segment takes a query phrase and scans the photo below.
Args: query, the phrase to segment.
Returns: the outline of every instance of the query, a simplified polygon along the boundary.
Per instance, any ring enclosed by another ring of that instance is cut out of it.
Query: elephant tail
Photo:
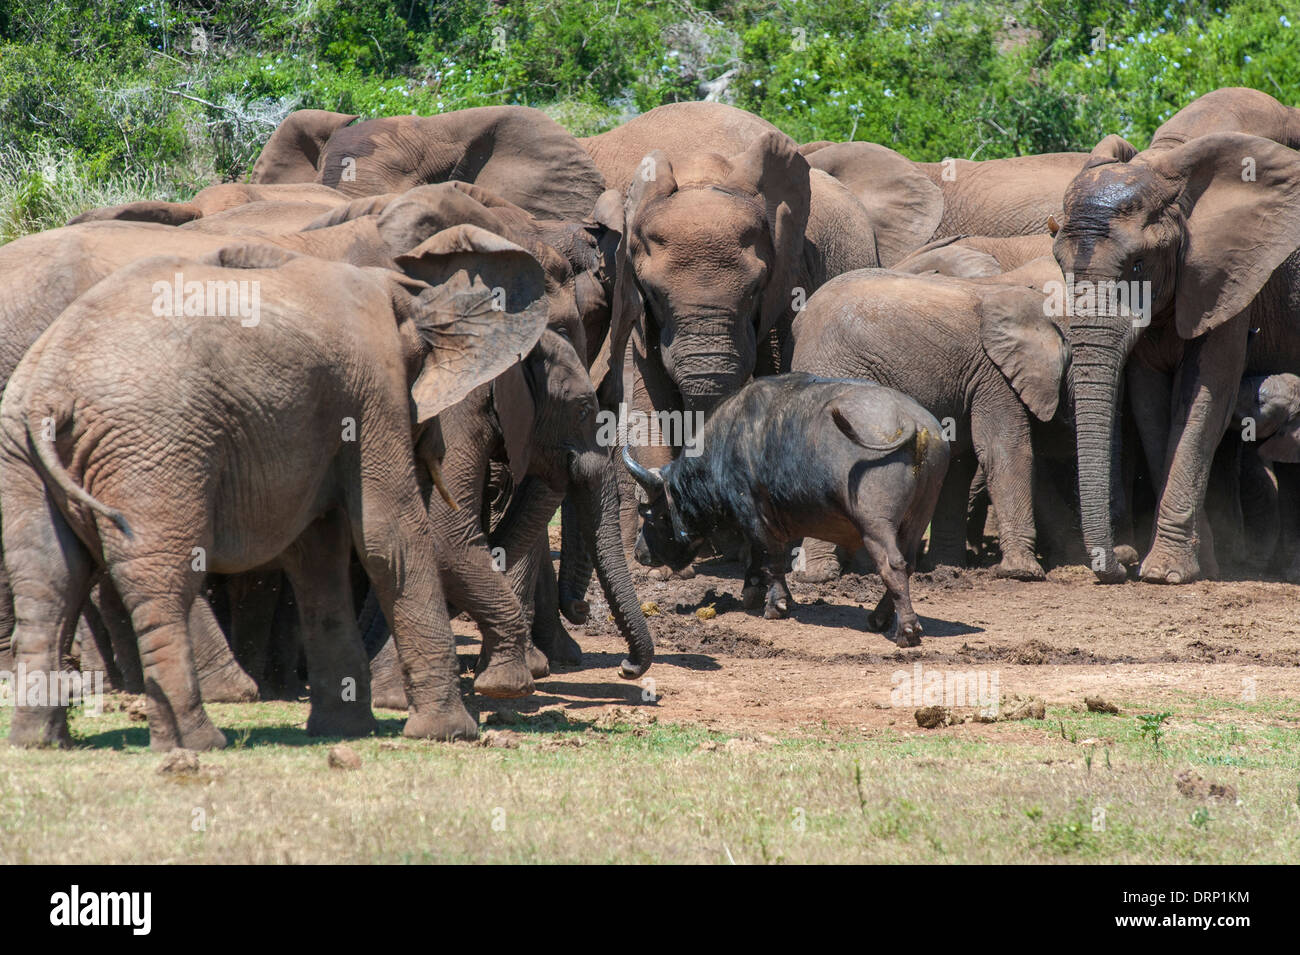
[[[100,502],[73,481],[55,452],[55,441],[38,438],[40,427],[32,427],[38,423],[29,417],[27,424],[28,440],[49,477],[68,497],[101,514],[110,520],[129,540],[134,538],[134,534],[125,516],[119,511]],[[53,416],[47,416],[47,421]]]

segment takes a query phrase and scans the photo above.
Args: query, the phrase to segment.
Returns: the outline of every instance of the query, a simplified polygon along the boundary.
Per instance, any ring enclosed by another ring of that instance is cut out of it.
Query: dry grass
[[[306,738],[304,704],[213,705],[211,711],[232,741],[231,749],[202,756],[198,777],[159,776],[144,727],[119,713],[73,719],[79,747],[71,752],[22,751],[0,746],[0,863],[548,862],[1284,862],[1300,857],[1300,729],[1279,704],[1220,704],[1211,719],[1173,715],[1158,750],[1134,718],[1052,710],[1044,721],[1001,724],[972,735],[959,727],[918,736],[889,732],[862,739],[803,728],[799,737],[732,741],[696,727],[649,723],[642,707],[591,723],[571,723],[560,711],[547,711],[500,729],[516,748],[429,744],[401,739],[399,719],[384,720],[384,736],[349,743],[363,761],[356,772],[330,769],[325,755],[333,742]],[[1239,802],[1197,802],[1178,794],[1173,777],[1187,767],[1236,789]],[[1093,830],[1094,809],[1105,809],[1105,829]]]

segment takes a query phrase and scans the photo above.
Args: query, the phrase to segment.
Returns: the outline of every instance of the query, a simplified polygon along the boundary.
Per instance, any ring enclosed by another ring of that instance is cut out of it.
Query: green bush
[[[477,105],[516,103],[541,107],[582,136],[664,103],[701,98],[705,83],[730,78],[724,98],[763,116],[799,140],[856,138],[884,143],[920,160],[1089,149],[1106,133],[1118,132],[1141,148],[1159,124],[1196,96],[1220,86],[1251,85],[1291,104],[1300,103],[1300,16],[1291,0],[996,0],[644,0],[130,0],[65,0],[56,4],[0,0],[0,147],[9,157],[61,156],[89,196],[135,183],[172,196],[186,196],[209,182],[244,177],[270,131],[291,109],[312,107],[374,115],[431,114]],[[1,180],[10,224],[48,221],[44,187],[10,172]]]

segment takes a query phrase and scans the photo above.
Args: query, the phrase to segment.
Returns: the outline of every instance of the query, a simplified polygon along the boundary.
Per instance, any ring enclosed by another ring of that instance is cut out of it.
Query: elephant
[[[451,604],[468,612],[482,630],[483,642],[474,685],[478,694],[506,699],[532,693],[534,677],[547,674],[545,658],[529,660],[524,667],[536,578],[542,563],[550,564],[549,544],[540,551],[533,544],[544,539],[546,524],[568,493],[587,552],[594,555],[595,568],[615,619],[629,646],[619,674],[628,680],[642,676],[653,660],[654,644],[632,584],[619,536],[617,478],[606,446],[599,441],[596,393],[581,359],[568,338],[548,329],[524,361],[474,391],[439,417],[446,450],[441,469],[455,507],[434,494],[428,501],[444,588]],[[492,502],[485,498],[490,462],[496,457],[506,461],[515,490],[494,529],[491,525]],[[400,702],[400,696],[391,694],[387,703]]]
[[[270,136],[250,171],[249,179],[252,184],[291,184],[316,182],[322,152],[325,145],[333,134],[358,119],[358,115],[313,109],[304,109],[290,112]]]
[[[171,202],[156,200],[145,200],[88,210],[68,221],[67,226],[96,221],[133,221],[178,226],[187,224],[250,204],[263,202],[306,203],[322,207],[332,207],[347,201],[347,197],[336,190],[316,184],[254,185],[238,183],[225,183],[201,189],[189,202]]]
[[[997,516],[1002,557],[997,576],[1038,581],[1046,576],[1037,559],[1034,504],[1035,462],[1030,422],[1050,423],[1057,419],[1070,353],[1062,332],[1045,313],[1045,285],[1061,277],[1049,256],[1005,276],[980,281],[906,274],[888,270],[862,270],[835,277],[815,293],[794,321],[792,369],[828,377],[865,378],[907,394],[942,422],[953,458],[931,529],[931,558],[939,564],[964,564],[968,495],[977,462],[983,468]],[[826,547],[805,542],[806,575],[815,579],[837,573]]]
[[[196,256],[212,253],[231,242],[230,236],[133,221],[97,221],[26,236],[0,248],[0,283],[8,292],[0,307],[0,389],[5,385],[25,353],[56,317],[82,293],[117,269],[166,248],[174,254]],[[429,212],[431,198],[415,191],[407,197],[394,197],[380,215],[363,216],[307,232],[276,235],[269,229],[258,239],[295,252],[357,265],[393,268],[393,256],[414,248],[443,227]],[[241,672],[205,599],[193,603],[201,689],[207,701],[240,701],[256,696],[256,686]],[[97,596],[90,605],[105,627],[102,632],[117,647],[130,638],[129,621],[117,605],[102,606]],[[0,653],[4,653],[14,625],[7,581],[0,566]],[[265,204],[257,201],[230,209],[238,214]],[[273,613],[273,609],[248,607],[241,615]],[[261,232],[256,219],[240,233]],[[111,599],[111,583],[95,591]],[[139,668],[125,661],[125,679]],[[230,213],[219,213],[203,221],[217,222]],[[269,209],[268,214],[276,218],[281,210]],[[40,271],[33,271],[32,262],[42,263]]]
[[[621,201],[613,191],[604,192],[589,216],[580,223],[539,219],[476,184],[455,181],[418,187],[403,194],[362,198],[334,211],[309,228],[327,227],[387,209],[395,201],[403,202],[409,210],[405,215],[418,218],[424,228],[432,229],[462,223],[474,224],[505,237],[527,249],[543,265],[548,277],[549,326],[570,341],[586,368],[599,363],[601,375],[609,363],[605,345],[610,319],[614,254],[621,227]],[[559,593],[549,561],[538,559],[538,594],[522,595],[525,616],[532,616],[533,641],[553,661],[578,663],[582,651],[565,630],[558,613],[575,623],[585,622],[587,610],[585,599],[595,556],[577,529],[581,521],[572,506],[567,505]],[[383,634],[379,630],[367,637],[376,650],[382,645]],[[547,550],[544,528],[539,534],[538,552]],[[535,660],[534,676],[544,675],[545,667]],[[382,629],[383,623],[371,613],[369,619]],[[486,492],[480,487],[471,493],[481,496]],[[531,614],[534,604],[541,609]]]
[[[897,271],[905,271],[920,274],[931,271],[956,277],[973,278],[986,277],[1014,270],[1044,256],[1051,256],[1054,239],[1048,232],[1038,235],[998,237],[958,235],[934,240],[914,250],[892,267]]]
[[[1293,332],[1293,318],[1300,300],[1300,154],[1269,139],[1235,132],[1194,137],[1180,146],[1136,154],[1116,136],[1104,141],[1066,192],[1062,219],[1052,221],[1055,259],[1081,293],[1067,330],[1075,359],[1070,378],[1075,405],[1083,530],[1095,574],[1105,583],[1127,579],[1113,553],[1111,534],[1112,445],[1123,382],[1134,407],[1143,450],[1159,491],[1155,532],[1138,574],[1145,581],[1177,584],[1216,572],[1212,536],[1203,507],[1212,459],[1228,422],[1243,376],[1300,371],[1300,337]],[[1139,312],[1119,306],[1124,291],[1142,302]]]
[[[254,183],[299,182],[310,164],[315,170],[314,181],[335,188],[352,198],[404,191],[415,186],[453,180],[474,182],[540,218],[579,221],[590,212],[606,185],[578,140],[541,110],[517,106],[490,106],[465,109],[431,117],[393,116],[337,125],[318,148],[318,136],[333,120],[313,117],[308,137],[296,132],[298,113],[291,114],[266,144],[252,174]]]
[[[610,371],[605,375],[600,399],[606,409],[623,406],[625,356],[629,339],[633,345],[631,408],[663,422],[682,415],[682,427],[706,417],[721,400],[738,390],[753,374],[778,373],[787,363],[791,314],[826,280],[845,271],[878,266],[872,221],[860,203],[832,177],[811,171],[793,142],[782,133],[766,132],[744,151],[730,158],[705,152],[676,162],[660,151],[651,151],[642,167],[654,175],[637,176],[627,194],[616,260],[616,278],[610,336]],[[623,535],[629,548],[637,526],[632,487],[624,496]],[[635,452],[640,462],[660,466],[673,456],[670,446],[649,446]]]
[[[308,733],[352,735],[372,730],[368,669],[351,607],[348,559],[355,548],[393,629],[410,708],[405,735],[448,740],[475,737],[477,728],[461,700],[454,640],[445,608],[417,458],[435,468],[423,451],[431,420],[479,384],[500,374],[535,344],[545,328],[544,275],[529,253],[491,233],[467,225],[437,234],[396,260],[403,272],[352,267],[256,245],[232,246],[204,258],[152,257],[119,270],[68,308],[20,362],[0,404],[0,503],[16,613],[15,657],[30,672],[54,672],[63,660],[96,565],[108,571],[133,621],[144,671],[152,749],[210,749],[225,743],[200,701],[186,619],[204,580],[192,564],[199,553],[214,573],[244,572],[277,560],[291,579],[302,619],[312,688]],[[26,705],[15,709],[9,739],[17,745],[67,745],[66,707]],[[214,296],[233,282],[242,307],[234,310]],[[191,313],[205,289],[211,302]]]
[[[1058,153],[979,161],[946,159],[938,163],[917,163],[886,147],[874,143],[850,142],[827,145],[808,154],[809,165],[839,179],[864,204],[875,223],[881,265],[892,268],[909,253],[933,240],[958,235],[1005,237],[1046,233],[1047,216],[1060,211],[1064,189],[1083,166],[1088,153]]]
[[[1245,377],[1241,384],[1229,428],[1215,455],[1206,505],[1214,536],[1217,557],[1240,561],[1258,572],[1274,563],[1289,580],[1300,582],[1300,528],[1297,524],[1297,503],[1300,499],[1300,411],[1300,377],[1292,374]]]
[[[1263,137],[1293,149],[1300,149],[1300,109],[1283,105],[1267,93],[1248,88],[1230,87],[1208,92],[1181,109],[1154,132],[1147,151],[1160,151],[1176,148],[1197,137],[1219,132],[1240,132]]]

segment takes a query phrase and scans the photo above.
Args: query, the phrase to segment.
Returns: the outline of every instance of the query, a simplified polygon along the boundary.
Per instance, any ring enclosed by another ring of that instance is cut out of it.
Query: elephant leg
[[[13,672],[14,661],[12,644],[14,625],[13,599],[8,572],[2,560],[0,560],[0,671]]]
[[[220,628],[206,595],[200,593],[191,605],[189,624],[193,658],[198,675],[201,695],[205,702],[248,702],[258,699],[258,687],[236,660],[225,634]]]
[[[977,455],[985,472],[991,501],[996,514],[1002,558],[995,570],[995,576],[1028,581],[1044,580],[1045,574],[1037,559],[1032,495],[1034,468],[1031,435],[1025,411],[1011,412],[977,405],[972,414],[972,435]],[[1008,397],[1014,398],[1008,387]]]
[[[1205,494],[1214,453],[1228,424],[1245,366],[1247,346],[1247,316],[1244,312],[1206,334],[1184,343],[1182,361],[1175,379],[1169,443],[1171,447],[1157,513],[1155,539],[1138,573],[1147,582],[1186,583],[1202,574],[1202,542],[1209,525],[1204,516]]]
[[[404,736],[445,740],[477,738],[477,723],[466,710],[460,691],[458,659],[436,560],[436,545],[428,512],[410,472],[397,468],[362,469],[360,491],[349,495],[347,515],[354,546],[376,593],[384,616],[390,622],[403,683],[410,706]]]
[[[82,672],[101,670],[109,687],[114,690],[121,690],[123,686],[123,678],[114,656],[112,643],[106,627],[97,607],[89,596],[82,609],[81,621],[78,626],[78,638],[82,647]]]
[[[236,659],[257,684],[259,696],[264,699],[275,699],[277,689],[268,682],[268,665],[276,613],[279,604],[283,572],[278,569],[245,573],[228,576],[224,583],[230,607],[230,642]]]
[[[370,681],[372,705],[380,708],[396,710],[407,710],[408,702],[402,680],[395,646],[391,636],[383,645],[378,653],[370,662]]]
[[[347,525],[338,510],[317,519],[281,558],[281,563],[293,586],[301,622],[301,634],[307,660],[310,695],[310,710],[306,732],[314,736],[362,736],[372,734],[378,727],[371,710],[371,671],[357,627],[350,580],[351,550]]]
[[[795,575],[797,580],[812,583],[823,583],[837,579],[841,573],[841,552],[833,543],[809,537],[804,539],[799,546],[796,562],[801,569],[797,569]]]
[[[931,522],[927,561],[930,567],[945,566],[965,567],[966,562],[966,530],[970,488],[978,465],[976,455],[972,451],[952,457],[944,480]]]
[[[977,468],[968,493],[966,535],[966,543],[969,550],[981,556],[985,550],[985,540],[990,501],[987,478],[982,468]]]
[[[291,584],[283,572],[277,571],[280,580],[278,600],[275,606],[271,629],[272,637],[269,645],[265,679],[273,699],[300,700],[306,694],[303,646],[301,635],[301,625],[296,597]]]
[[[543,536],[538,542],[539,553],[536,558],[538,565],[534,598],[534,614],[532,628],[532,642],[547,658],[550,663],[581,664],[581,648],[568,632],[561,621],[557,579],[549,551],[549,541]]]
[[[121,689],[125,692],[135,694],[144,693],[144,677],[136,638],[129,614],[109,574],[101,574],[98,582],[92,589],[83,611],[87,608],[92,608],[102,622],[110,641],[112,658],[121,675]]]
[[[1035,468],[1034,483],[1034,508],[1038,547],[1049,566],[1075,565],[1087,563],[1077,505],[1071,491],[1077,484],[1077,476],[1072,460],[1064,461],[1047,457],[1041,460]]]
[[[1238,559],[1255,572],[1264,571],[1273,563],[1284,535],[1278,481],[1274,468],[1262,460],[1253,448],[1243,448],[1238,473],[1239,493],[1235,502],[1241,517]]]
[[[1278,514],[1280,530],[1277,551],[1277,562],[1284,579],[1294,583],[1300,583],[1300,465],[1276,463],[1273,467],[1278,489]]]
[[[67,659],[82,605],[92,583],[93,570],[90,555],[47,494],[39,477],[28,468],[12,465],[4,469],[5,498],[4,535],[6,564],[10,575],[15,619],[13,646],[15,670],[28,689],[26,700],[20,697],[12,716],[9,739],[16,746],[69,746],[71,742],[67,721],[67,708],[48,695],[31,698],[32,689],[57,690],[57,681]]]
[[[1206,493],[1205,514],[1212,528],[1215,541],[1219,549],[1218,557],[1225,562],[1235,564],[1245,557],[1244,522],[1241,492],[1241,469],[1244,465],[1242,444],[1235,434],[1229,433],[1217,448],[1213,459]]]
[[[129,614],[137,639],[144,680],[151,749],[160,751],[180,747],[198,751],[224,747],[225,736],[211,722],[203,706],[198,673],[191,640],[206,627],[204,611],[194,609],[195,602],[207,603],[200,595],[204,576],[190,571],[188,560],[165,553],[134,554],[126,545],[119,545],[109,556],[109,572]],[[145,536],[137,531],[137,540],[153,539],[155,535]],[[210,624],[224,642],[213,617]]]

